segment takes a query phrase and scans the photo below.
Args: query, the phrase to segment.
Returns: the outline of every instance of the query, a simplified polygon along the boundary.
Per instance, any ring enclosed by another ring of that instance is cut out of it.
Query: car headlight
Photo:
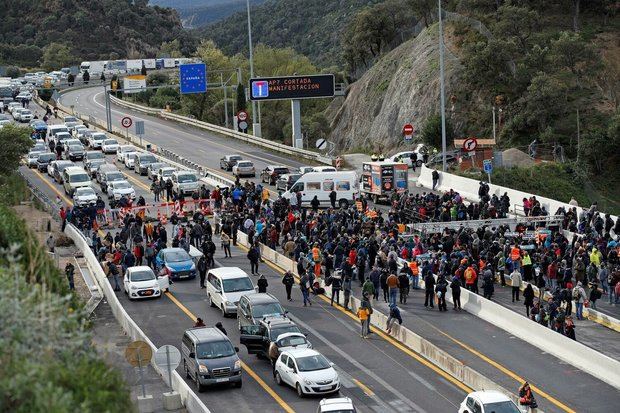
[[[313,385],[314,383],[314,382],[308,379],[304,379],[305,384],[309,385]]]
[[[208,368],[205,366],[201,364],[199,366],[199,372],[204,374],[208,374],[209,372]]]
[[[234,304],[234,302],[226,301],[225,300],[225,305],[228,306],[233,306]]]
[[[241,361],[239,360],[237,360],[234,365],[234,369],[237,370],[241,368]]]
[[[139,288],[137,286],[133,285],[131,285],[130,289],[132,290],[136,290]]]

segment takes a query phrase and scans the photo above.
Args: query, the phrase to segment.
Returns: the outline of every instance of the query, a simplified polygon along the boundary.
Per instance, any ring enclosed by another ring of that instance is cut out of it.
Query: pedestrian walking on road
[[[433,274],[429,271],[424,279],[425,283],[425,299],[424,306],[427,307],[434,308],[435,290],[435,279]]]
[[[268,282],[264,274],[261,274],[257,282],[258,290],[259,293],[265,293],[267,292]]]
[[[254,275],[258,275],[259,273],[258,267],[259,263],[260,255],[258,248],[258,243],[254,244],[256,245],[251,246],[249,250],[248,249],[247,258],[249,259],[251,266],[251,274]]]
[[[330,306],[333,306],[334,300],[335,300],[337,304],[340,302],[340,293],[342,286],[342,271],[335,271],[331,277],[327,279],[327,282],[331,284],[332,293],[331,295]]]
[[[575,302],[576,308],[576,316],[578,320],[583,320],[583,309],[584,303],[587,299],[585,291],[582,285],[581,281],[579,281],[572,291],[572,297]]]
[[[513,270],[513,271],[510,276],[511,280],[511,284],[512,302],[519,301],[519,294],[522,281],[521,272],[517,269]]]
[[[446,298],[448,284],[443,273],[438,277],[435,289],[437,295],[438,303],[438,307],[439,311],[447,311]]]
[[[229,234],[225,232],[221,232],[221,244],[225,254],[225,257],[231,258],[232,257],[230,245],[231,243],[231,238]]]
[[[307,273],[303,273],[305,274],[301,275],[300,282],[300,289],[302,294],[303,300],[303,306],[312,305],[311,301],[309,297],[310,281],[308,276]]]
[[[368,334],[368,322],[369,312],[368,308],[362,307],[360,307],[357,312],[357,317],[359,318],[361,325],[361,332],[360,336],[363,338],[367,338]]]
[[[388,276],[386,282],[389,293],[389,300],[390,304],[396,304],[397,295],[399,290],[399,281],[397,276],[393,273]]]
[[[200,281],[200,288],[202,289],[206,289],[205,285],[206,273],[208,269],[208,265],[206,256],[203,254],[199,259],[197,264],[197,268],[199,273]]]
[[[352,290],[352,277],[346,276],[343,281],[343,285],[344,301],[343,305],[346,311],[350,310],[349,309],[349,306],[350,298]]]
[[[410,284],[408,275],[405,272],[401,272],[398,278],[399,284],[399,303],[402,304],[406,304],[408,295],[409,293]]]
[[[71,262],[68,262],[65,267],[65,273],[67,277],[70,291],[75,289],[74,282],[74,276],[75,268]]]
[[[536,400],[528,382],[527,381],[521,385],[518,391],[519,401],[520,406],[525,406],[530,413],[535,413],[538,406]]]
[[[293,274],[289,271],[286,271],[286,272],[283,277],[282,282],[284,284],[288,301],[292,301],[291,295],[292,291],[292,288],[294,284],[294,278]]]
[[[526,315],[529,319],[530,313],[530,309],[533,308],[534,304],[534,298],[535,294],[533,289],[532,284],[528,283],[523,293],[524,300],[524,304],[526,308]]]
[[[215,325],[215,327],[219,330],[226,336],[227,336],[227,332],[223,326],[221,322],[217,322]]]
[[[450,286],[452,294],[454,309],[455,310],[461,310],[461,303],[460,299],[461,291],[461,283],[460,279],[456,274],[452,279]]]

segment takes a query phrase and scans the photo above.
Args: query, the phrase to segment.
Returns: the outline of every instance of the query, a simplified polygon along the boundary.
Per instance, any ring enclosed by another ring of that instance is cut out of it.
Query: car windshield
[[[83,147],[78,145],[71,145],[69,148],[70,151],[83,151]]]
[[[288,325],[273,327],[271,330],[271,339],[274,340],[282,334],[289,333],[301,333],[300,329],[295,325],[293,324],[286,324]]]
[[[289,347],[293,346],[306,345],[307,341],[305,337],[301,336],[291,336],[280,339],[277,344],[280,347]]]
[[[88,175],[84,173],[79,173],[81,174],[76,174],[71,176],[70,178],[70,182],[75,183],[79,183],[91,181]]]
[[[248,277],[242,277],[238,278],[224,279],[223,284],[224,292],[234,292],[254,290],[254,287],[251,281]]]
[[[129,160],[134,160],[136,158],[137,154],[135,152],[131,152],[126,155],[126,158]]]
[[[274,172],[278,174],[285,174],[289,173],[289,172],[288,168],[274,168]]]
[[[185,175],[179,175],[178,178],[179,183],[185,183],[192,182],[196,182],[197,180],[196,176],[192,174],[189,174]]]
[[[153,280],[155,279],[154,275],[152,271],[144,270],[140,270],[142,271],[135,271],[131,272],[131,281],[137,282]]]
[[[106,177],[109,182],[119,181],[120,180],[124,180],[124,177],[122,173],[118,172],[107,173]]]
[[[32,113],[28,110],[22,110],[21,113],[23,115],[30,114]]]
[[[201,343],[196,346],[196,358],[201,359],[213,359],[233,356],[235,354],[235,350],[229,341],[214,341],[216,342]]]
[[[284,313],[284,311],[280,304],[276,302],[271,303],[259,304],[253,306],[253,313],[254,317],[259,318],[266,316],[273,315],[279,315]]]
[[[108,139],[110,140],[105,140],[104,143],[106,145],[115,145],[119,143],[117,141],[113,139]]]
[[[44,144],[35,144],[31,150],[31,152],[39,152],[44,151],[46,147],[45,146]]]
[[[87,158],[88,160],[97,159],[105,159],[105,155],[103,153],[99,152],[90,152],[88,153],[87,154]]]
[[[106,138],[107,137],[103,134],[93,134],[92,137],[93,139],[98,141],[101,140],[105,140]]]
[[[299,371],[303,371],[307,372],[310,371],[314,371],[326,369],[331,367],[329,361],[322,355],[319,354],[311,356],[297,358],[296,360]]]
[[[95,195],[95,193],[93,189],[89,188],[78,188],[76,191],[77,195],[82,196],[88,196]]]
[[[65,169],[71,166],[74,166],[73,162],[56,162],[56,167],[55,167],[57,171],[61,172]]]
[[[292,183],[296,182],[301,176],[300,174],[291,174],[293,175],[289,175],[288,181]]]
[[[520,413],[520,411],[515,405],[515,404],[510,401],[504,401],[500,402],[490,403],[484,404],[484,412],[501,413]]]
[[[238,167],[251,167],[254,165],[250,162],[239,162],[237,163]]]
[[[166,169],[168,170],[163,170],[161,171],[161,175],[164,177],[168,177],[172,175],[174,171],[174,169]]]
[[[149,165],[149,169],[152,171],[156,170],[164,165],[163,163],[157,162]]]
[[[103,165],[105,162],[106,164],[105,159],[92,159],[94,160],[90,160],[90,167],[96,169],[101,165]]]
[[[70,122],[77,122],[77,118],[70,116],[66,116],[68,117],[64,117],[64,121],[65,123]]]
[[[113,184],[114,189],[127,189],[131,188],[130,184],[128,182],[124,181],[118,181]]]
[[[154,156],[150,155],[144,155],[139,157],[140,163],[144,163],[142,164],[148,163],[152,163],[156,161],[156,159]]]
[[[229,160],[234,161],[238,161],[242,159],[243,158],[239,155],[234,155],[229,157]]]
[[[132,146],[122,146],[121,148],[121,152],[135,152],[135,148]]]
[[[43,162],[48,162],[54,159],[56,159],[56,155],[51,153],[47,153],[39,156],[38,160],[42,161]]]
[[[177,262],[188,261],[191,259],[189,255],[184,251],[180,251],[169,251],[165,253],[165,261],[168,262]]]

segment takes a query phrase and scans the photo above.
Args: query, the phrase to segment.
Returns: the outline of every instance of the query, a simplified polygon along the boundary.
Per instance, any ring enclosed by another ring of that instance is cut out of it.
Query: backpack
[[[575,287],[572,292],[572,298],[575,300],[579,299],[580,296],[579,291],[577,287]]]

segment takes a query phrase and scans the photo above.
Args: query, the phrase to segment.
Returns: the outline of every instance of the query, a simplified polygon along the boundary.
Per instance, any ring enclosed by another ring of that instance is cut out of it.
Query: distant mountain
[[[341,65],[341,37],[342,31],[357,12],[366,6],[378,3],[383,0],[267,0],[262,4],[252,8],[252,18],[253,40],[257,43],[262,43],[275,47],[291,47],[312,59],[314,63],[320,66]],[[247,34],[246,17],[242,12],[238,12],[216,23],[207,26],[200,30],[201,35],[215,41],[219,47],[229,54],[241,52],[247,53]]]
[[[168,7],[176,9],[180,16],[184,27],[189,28],[198,28],[208,24],[216,22],[225,18],[238,11],[244,10],[246,6],[246,0],[151,0],[150,4],[164,7]],[[251,0],[250,4],[254,6],[262,3],[266,0]]]
[[[187,53],[192,51],[184,45],[191,43],[188,33],[183,29],[177,11],[160,7],[149,7],[147,0],[122,1],[114,0],[90,0],[86,2],[81,0],[11,0],[2,3],[2,24],[0,24],[0,62],[28,66],[37,66],[43,57],[44,49],[51,43],[66,44],[76,61],[133,57],[154,57],[159,49],[162,42],[180,39],[183,51]]]

